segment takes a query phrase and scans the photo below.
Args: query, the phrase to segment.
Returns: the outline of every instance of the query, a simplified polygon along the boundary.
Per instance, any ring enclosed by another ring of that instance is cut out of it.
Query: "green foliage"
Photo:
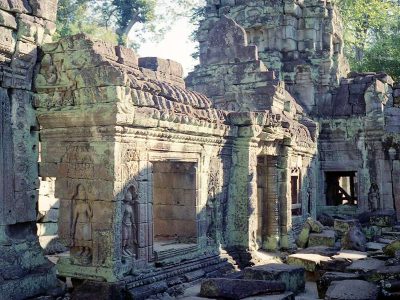
[[[83,32],[91,36],[119,44],[128,45],[135,48],[147,38],[154,40],[160,39],[163,35],[178,18],[183,17],[191,16],[193,9],[201,5],[204,0],[178,0],[174,1],[162,0],[59,0],[57,26],[57,37],[62,37],[78,33]],[[129,33],[134,33],[134,40],[129,42],[128,37]]]
[[[57,27],[55,38],[56,39],[79,33],[85,33],[90,36],[114,43],[117,41],[117,35],[113,31],[101,26],[98,21],[100,18],[93,9],[93,5],[98,1],[88,0],[58,0],[58,6],[57,19],[56,23]]]
[[[336,0],[342,16],[345,32],[345,52],[351,66],[351,69],[355,71],[371,71],[378,72],[383,70],[395,78],[400,78],[400,39],[397,37],[400,32],[400,1],[396,0]]]

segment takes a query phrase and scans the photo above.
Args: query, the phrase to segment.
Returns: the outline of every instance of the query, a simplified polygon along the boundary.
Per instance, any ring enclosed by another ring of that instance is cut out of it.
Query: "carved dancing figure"
[[[372,183],[370,189],[369,188],[368,199],[369,209],[371,212],[376,211],[380,209],[380,197],[379,188],[377,184],[376,183]]]
[[[133,204],[133,200],[137,198],[137,195],[132,195],[132,192],[128,190],[124,198],[123,212],[122,227],[122,255],[125,257],[136,257],[137,247],[138,247],[137,234],[137,230],[135,218],[135,212],[132,206]],[[133,253],[131,250],[131,245],[133,245]]]
[[[88,201],[86,191],[84,187],[79,184],[77,188],[76,192],[72,199],[73,208],[73,215],[72,232],[73,242],[72,246],[78,248],[79,250],[76,255],[83,257],[90,257],[91,253],[92,231],[91,224],[93,213],[89,202]]]

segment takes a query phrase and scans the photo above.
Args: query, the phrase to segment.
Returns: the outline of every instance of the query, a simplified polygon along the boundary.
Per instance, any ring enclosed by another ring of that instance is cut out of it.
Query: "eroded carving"
[[[133,259],[137,258],[138,248],[138,243],[137,220],[137,200],[138,196],[135,187],[130,187],[126,192],[124,196],[123,206],[122,227],[122,256],[126,259],[133,258]]]

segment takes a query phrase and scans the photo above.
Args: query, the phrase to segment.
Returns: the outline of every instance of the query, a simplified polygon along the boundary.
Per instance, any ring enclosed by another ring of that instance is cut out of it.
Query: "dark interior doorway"
[[[357,192],[358,188],[357,176],[357,172],[353,171],[349,171],[345,172],[325,172],[326,184],[326,202],[328,206],[349,205],[358,205],[358,196]]]

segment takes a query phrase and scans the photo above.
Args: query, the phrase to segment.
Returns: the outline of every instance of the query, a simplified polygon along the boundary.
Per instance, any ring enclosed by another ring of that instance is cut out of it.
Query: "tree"
[[[123,45],[128,45],[137,48],[139,43],[145,41],[147,36],[154,40],[159,39],[170,27],[178,18],[183,17],[190,16],[194,8],[202,5],[204,0],[178,0],[174,1],[160,0],[60,0],[58,11],[58,34],[60,37],[80,32],[84,32],[90,35]],[[135,39],[129,42],[129,35],[133,30],[135,34]]]
[[[398,51],[400,41],[397,37],[399,30],[400,5],[398,0],[337,0],[336,2],[343,18],[345,33],[345,52],[352,69],[356,71],[385,71],[394,77],[399,77],[400,73],[399,69],[393,68],[394,65],[399,65],[400,58]]]

